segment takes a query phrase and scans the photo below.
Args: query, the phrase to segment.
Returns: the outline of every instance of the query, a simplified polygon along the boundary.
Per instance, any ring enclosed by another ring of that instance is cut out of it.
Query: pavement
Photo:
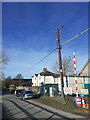
[[[55,119],[59,118],[67,120],[65,119],[74,119],[72,120],[76,119],[75,120],[79,118],[79,119],[82,118],[86,119],[86,118],[79,115],[74,114],[62,111],[63,110],[59,110],[49,106],[43,104],[33,100],[33,99],[26,100],[24,101],[20,100],[20,98],[15,96],[14,94],[4,94],[2,97],[3,111],[2,109],[3,113],[3,118],[11,118],[15,119],[16,118],[20,118],[24,120],[29,119],[27,118],[33,119],[31,118],[37,119],[44,118],[42,119],[48,120],[53,118]]]

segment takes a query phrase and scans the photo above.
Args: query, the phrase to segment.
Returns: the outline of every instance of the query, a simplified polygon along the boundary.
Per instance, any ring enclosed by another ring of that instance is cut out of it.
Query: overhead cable
[[[29,68],[21,73],[21,74],[31,69],[41,62],[54,52],[57,48],[56,48],[48,54],[43,58],[35,64],[33,65]]]
[[[67,46],[65,47],[74,48],[89,48],[87,47],[77,47],[71,46]]]
[[[81,35],[90,29],[89,27],[88,29],[87,29],[74,37],[62,44],[63,45],[71,41],[77,37]]]
[[[38,62],[27,69],[25,71],[21,72],[21,74],[31,69],[41,62],[54,52],[57,48],[56,48],[52,51],[39,61]],[[63,45],[71,41],[80,35],[81,35],[90,29],[89,27],[88,29],[87,29],[74,37],[62,44]]]

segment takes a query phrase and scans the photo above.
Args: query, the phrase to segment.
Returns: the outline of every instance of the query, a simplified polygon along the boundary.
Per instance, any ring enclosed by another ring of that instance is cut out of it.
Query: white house
[[[55,84],[59,84],[58,88],[59,86],[59,91],[61,89],[60,85],[61,83],[60,79],[60,75],[58,74],[53,73],[49,71],[48,72],[46,67],[45,69],[44,67],[43,72],[36,74],[33,76],[32,75],[32,80],[33,86],[41,86],[42,82],[44,84],[50,84],[48,83]]]
[[[79,74],[79,76],[90,76],[90,59],[88,59],[88,60],[82,69]]]
[[[32,80],[33,86],[41,86],[42,82],[44,84],[58,84],[59,91],[63,91],[61,89],[61,81],[60,74],[56,74],[49,71],[48,72],[46,67],[45,69],[44,67],[43,72],[36,74],[33,76],[32,75]],[[76,88],[75,87],[75,77],[74,76],[63,76],[64,87],[72,87],[73,94],[74,93],[75,93]],[[78,88],[79,91],[77,92],[80,92],[80,88],[85,86],[82,85],[82,84],[78,84],[79,90]],[[84,79],[80,79],[78,82],[78,83],[82,83],[79,81],[81,80],[83,84],[83,80]],[[66,77],[67,77],[67,81],[69,82],[66,82]]]
[[[41,86],[42,82],[44,84],[58,84],[59,90],[60,92],[61,90],[61,79],[59,74],[56,74],[51,72],[46,69],[48,68],[44,68],[43,71],[43,72],[36,74],[33,76],[32,75],[32,80],[33,86]],[[75,76],[63,76],[64,86],[65,87],[71,87],[72,88],[72,92],[75,93],[76,93],[76,87],[75,80]],[[80,94],[81,93],[81,89],[84,89],[84,84],[88,84],[88,80],[90,80],[90,76],[77,76],[77,83],[78,93]]]
[[[85,85],[86,84],[90,84],[90,59],[88,59],[88,60],[82,69],[79,74],[79,76],[83,76],[84,80]]]

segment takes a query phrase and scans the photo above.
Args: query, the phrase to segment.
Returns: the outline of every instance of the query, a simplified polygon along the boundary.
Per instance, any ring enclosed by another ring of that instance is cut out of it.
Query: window
[[[41,79],[41,76],[39,76],[39,79]]]
[[[31,91],[27,91],[24,93],[34,93]]]

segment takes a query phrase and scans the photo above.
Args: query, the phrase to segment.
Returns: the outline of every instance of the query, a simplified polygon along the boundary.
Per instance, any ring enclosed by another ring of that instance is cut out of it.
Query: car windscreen
[[[24,90],[17,90],[17,92],[22,92]]]
[[[31,91],[25,91],[25,93],[34,93]]]

